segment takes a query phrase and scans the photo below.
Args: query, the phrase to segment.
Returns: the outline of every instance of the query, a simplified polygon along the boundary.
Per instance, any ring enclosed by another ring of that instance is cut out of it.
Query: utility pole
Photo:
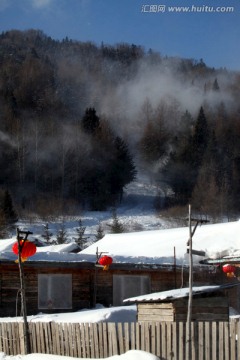
[[[192,307],[192,293],[193,275],[193,271],[192,267],[193,263],[192,252],[192,239],[193,233],[192,235],[191,218],[191,206],[189,203],[189,238],[188,242],[189,250],[189,294],[188,303],[187,322],[187,341],[186,345],[187,353],[187,359],[191,360],[191,336],[192,338],[191,329]]]
[[[198,219],[196,219],[192,218],[191,211],[191,206],[189,203],[189,219],[188,217],[189,225],[189,239],[187,244],[188,248],[189,258],[189,296],[188,301],[187,326],[186,348],[187,354],[187,359],[191,360],[192,356],[192,333],[191,329],[192,313],[192,298],[193,278],[193,254],[198,255],[205,256],[205,252],[201,251],[193,250],[192,245],[192,239],[194,235],[198,225],[201,224],[208,223],[208,220]],[[193,229],[192,228],[192,221],[194,221],[195,225]]]
[[[32,234],[32,232],[26,231],[20,231],[17,227],[17,232],[18,252],[18,261],[20,280],[21,303],[21,310],[23,318],[24,334],[24,346],[25,354],[29,354],[30,352],[30,340],[28,324],[27,319],[26,298],[25,289],[24,273],[21,255],[22,253],[22,249],[26,240],[27,240],[28,235]]]

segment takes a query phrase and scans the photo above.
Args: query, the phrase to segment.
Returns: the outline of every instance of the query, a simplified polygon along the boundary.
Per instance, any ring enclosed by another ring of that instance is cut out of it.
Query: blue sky
[[[235,70],[240,70],[240,0],[0,0],[0,32],[13,29],[25,30],[30,28],[43,30],[44,33],[55,39],[62,39],[66,37],[76,40],[85,41],[92,41],[98,45],[102,42],[109,44],[124,42],[143,46],[146,51],[150,48],[168,56],[178,56],[184,58],[192,58],[198,60],[202,58],[207,65],[215,68],[224,67]],[[169,7],[188,7],[190,12],[177,11]]]

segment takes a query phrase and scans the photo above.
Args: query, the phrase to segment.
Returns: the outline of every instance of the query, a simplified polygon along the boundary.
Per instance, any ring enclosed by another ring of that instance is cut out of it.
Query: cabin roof
[[[130,298],[124,299],[124,303],[129,303],[127,302],[136,303],[150,302],[169,301],[173,301],[181,298],[185,298],[189,296],[189,287],[185,288],[183,288],[170,290],[166,291],[153,293]],[[234,283],[221,285],[205,286],[192,287],[192,292],[193,296],[219,291],[238,285],[240,285],[240,281],[239,283]]]

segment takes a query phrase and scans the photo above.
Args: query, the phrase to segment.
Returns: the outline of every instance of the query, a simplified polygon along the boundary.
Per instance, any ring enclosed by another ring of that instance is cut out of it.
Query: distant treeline
[[[102,210],[121,201],[125,186],[143,173],[159,186],[161,197],[158,204],[165,207],[192,203],[195,209],[205,214],[222,215],[240,212],[239,194],[240,182],[240,74],[223,69],[209,68],[202,60],[171,58],[133,44],[97,45],[90,42],[73,41],[67,38],[61,41],[54,40],[39,30],[18,31],[13,30],[0,35],[0,177],[0,188],[10,191],[18,208],[46,212],[60,204],[66,208],[74,205],[96,210]]]

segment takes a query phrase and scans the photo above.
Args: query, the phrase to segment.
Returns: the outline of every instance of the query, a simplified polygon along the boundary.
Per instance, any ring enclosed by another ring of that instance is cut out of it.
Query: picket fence
[[[186,342],[186,323],[181,322],[175,323],[166,322],[146,323],[90,323],[86,324],[76,323],[33,322],[29,324],[31,351],[33,353],[41,353],[75,357],[82,358],[103,358],[118,354],[122,354],[131,349],[143,350],[156,355],[163,360],[236,360],[240,359],[240,321],[231,321],[229,322],[193,322],[191,330],[192,336],[190,343],[191,357],[189,358],[189,348]],[[24,348],[23,323],[13,322],[15,323],[0,323],[0,351],[8,355],[24,354]]]

